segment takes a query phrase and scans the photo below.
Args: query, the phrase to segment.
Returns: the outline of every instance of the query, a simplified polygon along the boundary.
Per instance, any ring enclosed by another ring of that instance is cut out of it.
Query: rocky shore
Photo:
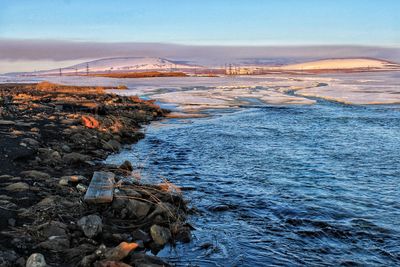
[[[62,86],[44,82],[39,84],[0,84],[0,266],[169,266],[166,262],[155,256],[165,245],[190,241],[191,226],[186,223],[186,216],[189,211],[178,187],[166,181],[158,185],[143,185],[128,160],[120,166],[107,165],[102,162],[111,153],[117,152],[125,146],[134,143],[145,136],[140,130],[141,125],[163,117],[167,112],[153,103],[136,97],[119,96],[105,93],[107,88]]]

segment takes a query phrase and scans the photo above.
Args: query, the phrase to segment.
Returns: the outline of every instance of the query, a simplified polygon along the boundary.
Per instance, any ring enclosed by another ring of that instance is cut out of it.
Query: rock
[[[102,232],[102,220],[99,216],[95,215],[90,215],[83,217],[79,220],[77,224],[78,224],[84,233],[88,238],[92,238],[94,237],[101,232]]]
[[[16,222],[17,221],[13,218],[9,218],[8,220],[8,224],[13,227],[15,226]]]
[[[39,229],[44,237],[48,238],[56,236],[61,237],[66,237],[67,235],[67,225],[58,221],[51,221],[48,223],[46,223],[40,226]]]
[[[131,163],[131,162],[126,160],[126,161],[123,162],[119,167],[120,169],[129,171],[133,171],[133,167]]]
[[[54,150],[50,148],[39,148],[38,150],[39,156],[42,161],[43,164],[56,164],[61,161],[61,156],[59,152]]]
[[[141,218],[145,217],[148,213],[151,207],[152,206],[148,203],[133,199],[129,199],[127,203],[126,208],[128,211],[128,215],[131,217]]]
[[[26,262],[24,258],[22,257],[21,257],[17,259],[15,263],[15,266],[18,267],[24,267],[26,266]]]
[[[55,204],[55,200],[54,197],[50,196],[51,197],[47,197],[43,199],[38,203],[35,205],[44,207],[48,206],[51,206]]]
[[[26,267],[46,267],[47,265],[45,259],[43,255],[39,253],[35,253],[31,255],[30,256],[26,263]]]
[[[63,186],[67,186],[69,181],[68,177],[61,177],[59,181],[59,185]]]
[[[158,257],[150,255],[143,253],[133,253],[135,254],[131,254],[128,262],[136,267],[167,267],[171,266],[169,264]]]
[[[69,181],[69,182],[76,183],[87,180],[86,177],[85,177],[81,175],[72,175],[68,176],[65,176],[61,177],[61,179],[65,179]]]
[[[132,197],[137,198],[142,198],[142,194],[141,194],[137,191],[131,188],[124,188],[122,189],[121,187],[119,194],[119,195]]]
[[[98,120],[92,116],[87,116],[83,115],[81,119],[84,126],[88,128],[95,129],[99,128],[100,124]]]
[[[14,121],[4,120],[0,120],[0,126],[11,126],[15,125],[15,122]]]
[[[63,144],[61,148],[63,152],[70,153],[72,151],[70,147],[69,146],[64,144],[64,146]]]
[[[20,173],[23,177],[38,179],[49,179],[50,177],[50,175],[46,173],[39,171],[33,170],[29,170],[31,171],[24,171]]]
[[[38,248],[45,249],[45,250],[62,251],[69,248],[70,247],[70,243],[68,239],[64,237],[54,236],[52,236],[48,239],[50,240],[47,240],[38,244]]]
[[[77,185],[76,188],[79,192],[84,193],[87,191],[87,186],[85,186],[85,185],[80,183],[80,184]]]
[[[136,218],[140,219],[146,216],[151,208],[151,204],[137,200],[133,199],[129,199],[118,197],[119,198],[116,197],[113,202],[112,204],[112,208],[116,210],[118,210],[121,215],[121,219],[126,217],[131,218]]]
[[[21,140],[22,142],[27,144],[33,147],[37,147],[39,146],[39,142],[36,140],[32,138],[25,138]]]
[[[29,190],[29,185],[27,183],[21,182],[16,182],[18,183],[14,183],[7,186],[4,188],[8,191],[12,191],[13,192]]]
[[[118,246],[109,250],[105,253],[105,258],[108,260],[114,261],[118,261],[124,259],[130,252],[138,247],[138,244],[134,243],[121,242]]]
[[[59,181],[59,184],[63,186],[69,185],[68,184],[69,182],[73,183],[77,183],[86,180],[86,177],[79,175],[71,175],[69,176],[62,176]]]
[[[150,233],[154,241],[157,245],[163,246],[169,241],[171,237],[171,233],[169,229],[168,228],[157,225],[153,225],[150,229]]]
[[[184,242],[182,243],[187,243],[191,241],[191,230],[192,228],[187,224],[183,224],[176,222],[174,223],[172,223],[170,227],[173,237],[174,235],[174,240]]]
[[[68,164],[75,163],[81,163],[91,159],[90,156],[89,156],[82,154],[74,152],[70,152],[72,153],[68,153],[63,156],[63,161]]]
[[[4,267],[8,267],[15,266],[14,264],[18,257],[15,251],[11,250],[3,250],[5,251],[0,251],[0,266]]]
[[[112,261],[104,260],[102,261],[98,261],[94,263],[94,267],[132,267],[132,266],[122,262],[116,261]]]
[[[93,263],[94,262],[100,258],[104,258],[104,255],[106,251],[106,247],[104,245],[100,245],[98,249],[93,253],[84,257],[81,261],[79,265],[79,266],[84,267],[91,267]]]
[[[5,180],[3,181],[8,180],[14,178],[13,176],[9,175],[1,175],[0,177],[0,181]]]
[[[92,178],[88,189],[84,197],[85,202],[90,203],[108,203],[112,202],[113,198],[114,185],[115,181],[115,174],[111,172],[95,171]]]
[[[141,240],[145,243],[147,243],[151,241],[152,240],[150,235],[142,230],[140,229],[135,229],[137,230],[133,231],[132,235],[132,239],[135,240]]]
[[[107,141],[109,142],[104,143],[103,148],[107,150],[114,151],[115,151],[115,152],[120,150],[121,148],[121,144],[117,141],[112,139],[112,140]]]
[[[83,243],[78,246],[67,249],[63,252],[63,256],[65,256],[65,262],[67,262],[74,266],[83,258],[87,255],[92,253],[96,250],[96,246],[95,246],[91,244]]]

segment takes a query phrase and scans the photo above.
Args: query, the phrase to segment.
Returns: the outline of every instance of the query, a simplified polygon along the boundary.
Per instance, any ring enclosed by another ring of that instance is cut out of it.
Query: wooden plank
[[[110,203],[113,199],[113,188],[115,181],[115,177],[114,173],[108,172],[98,172],[94,172],[94,173],[88,189],[84,197],[84,201],[91,203]]]

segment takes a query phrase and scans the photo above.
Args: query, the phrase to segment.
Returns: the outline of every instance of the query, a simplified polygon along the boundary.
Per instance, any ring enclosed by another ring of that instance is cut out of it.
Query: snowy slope
[[[87,69],[88,69],[90,73],[113,72],[145,71],[154,71],[161,70],[167,71],[177,69],[193,69],[199,67],[194,65],[183,64],[165,59],[161,58],[149,57],[122,57],[120,58],[109,58],[96,60],[82,63],[65,68],[61,68],[62,74],[73,73],[86,73]],[[59,74],[60,69],[54,69],[52,70],[39,71],[31,74],[40,75],[44,75]]]
[[[392,68],[399,67],[399,65],[395,64],[385,61],[377,59],[353,58],[349,59],[331,59],[321,60],[296,64],[288,65],[280,67],[278,69],[287,70],[313,70],[334,69],[351,69],[364,68],[387,69]]]

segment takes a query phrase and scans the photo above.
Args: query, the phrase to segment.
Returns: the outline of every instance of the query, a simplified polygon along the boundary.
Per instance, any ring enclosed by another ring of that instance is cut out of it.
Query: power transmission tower
[[[62,70],[63,69],[59,68],[59,76],[62,76]]]
[[[87,62],[86,67],[86,75],[89,76],[89,65]]]

